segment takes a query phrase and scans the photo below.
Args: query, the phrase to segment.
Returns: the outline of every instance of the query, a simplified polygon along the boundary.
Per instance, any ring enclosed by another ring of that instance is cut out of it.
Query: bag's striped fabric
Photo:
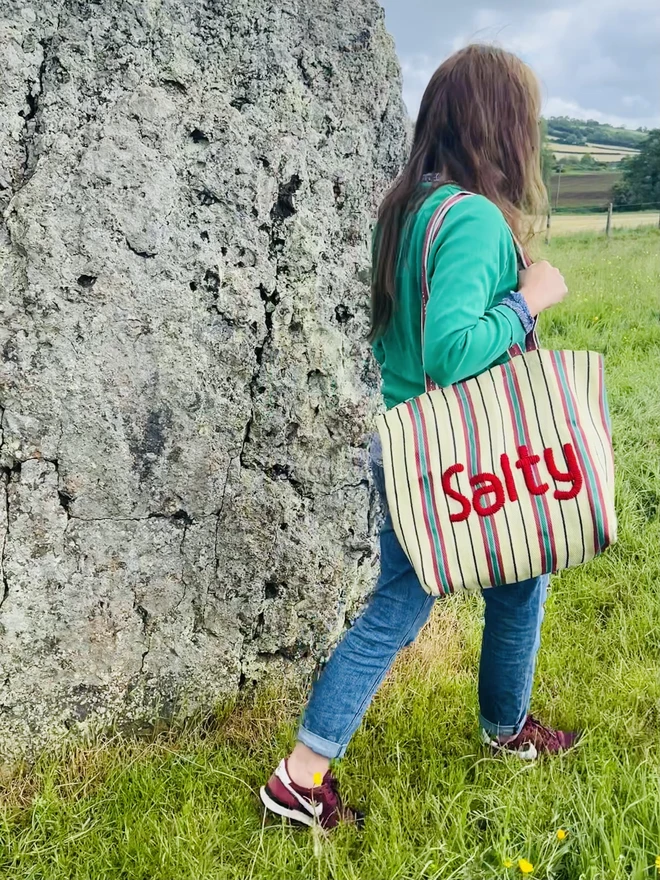
[[[395,531],[424,588],[435,596],[517,582],[586,562],[616,540],[613,454],[601,355],[591,352],[537,350],[534,338],[525,352],[514,352],[510,361],[477,377],[443,389],[433,389],[388,411],[378,418],[387,496]],[[422,286],[429,295],[425,277]]]

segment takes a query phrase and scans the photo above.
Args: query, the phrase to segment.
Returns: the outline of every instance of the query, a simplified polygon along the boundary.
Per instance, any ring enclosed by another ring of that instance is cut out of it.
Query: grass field
[[[606,227],[607,212],[599,213],[574,214],[566,213],[552,215],[551,228],[552,235],[564,235],[579,232],[604,232]],[[625,212],[614,212],[612,218],[612,229],[631,229],[648,226],[659,227],[660,211],[655,211]],[[544,232],[545,221],[541,221],[541,225]]]
[[[640,151],[630,148],[618,147],[587,143],[583,146],[563,144],[552,141],[549,145],[556,159],[559,160],[568,156],[579,159],[584,155],[590,155],[600,162],[614,163],[635,155]]]
[[[592,564],[556,577],[548,604],[533,709],[554,724],[586,726],[586,738],[575,754],[531,765],[487,758],[477,743],[475,678],[481,624],[478,598],[440,603],[419,642],[403,656],[381,691],[338,771],[349,800],[366,804],[368,815],[364,832],[342,827],[328,839],[278,824],[264,824],[255,793],[291,740],[302,696],[294,690],[262,696],[252,704],[219,710],[214,722],[144,743],[112,742],[43,757],[36,767],[6,778],[0,817],[0,876],[20,880],[392,880],[506,880],[522,876],[517,860],[526,858],[533,866],[532,877],[559,880],[648,880],[657,876],[655,861],[660,854],[660,300],[660,233],[619,231],[609,241],[593,235],[557,238],[545,253],[565,273],[572,296],[542,320],[544,345],[596,349],[605,353],[616,450],[620,542]]]
[[[589,207],[606,207],[611,198],[613,185],[621,179],[621,172],[603,171],[577,174],[563,173],[553,174],[550,183],[549,194],[553,208],[575,209]]]

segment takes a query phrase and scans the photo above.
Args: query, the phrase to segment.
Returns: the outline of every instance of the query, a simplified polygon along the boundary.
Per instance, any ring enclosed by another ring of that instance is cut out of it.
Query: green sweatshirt
[[[515,311],[500,302],[506,295],[518,289],[517,255],[511,234],[501,211],[486,198],[478,195],[463,199],[449,210],[430,252],[428,268],[430,291],[424,340],[421,339],[421,271],[423,246],[427,225],[438,206],[448,197],[459,191],[457,186],[445,185],[431,192],[404,227],[399,248],[396,301],[392,318],[386,333],[373,344],[374,354],[381,367],[382,391],[387,409],[425,392],[424,372],[439,386],[447,386],[476,375],[508,359],[508,349],[515,343],[524,343],[525,329]]]

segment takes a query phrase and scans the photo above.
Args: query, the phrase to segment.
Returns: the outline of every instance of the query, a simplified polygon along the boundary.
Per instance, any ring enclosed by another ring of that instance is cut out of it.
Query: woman
[[[523,343],[538,313],[562,300],[568,291],[558,270],[543,261],[519,272],[513,234],[525,240],[525,218],[540,210],[545,196],[540,170],[539,89],[533,73],[519,58],[494,47],[473,45],[454,54],[437,69],[422,99],[410,160],[381,205],[374,248],[371,340],[381,368],[383,397],[388,408],[425,392],[425,372],[441,387],[469,378],[507,360],[511,345]],[[410,644],[428,619],[434,599],[423,591],[386,515],[381,534],[381,574],[369,605],[339,644],[312,690],[294,749],[261,790],[261,799],[269,811],[305,824],[332,827],[342,820],[361,820],[358,812],[342,804],[329,762],[344,753],[371,700],[400,649]],[[484,743],[494,752],[506,751],[527,759],[572,747],[577,735],[544,727],[528,713],[548,580],[545,576],[485,591],[485,621],[479,676],[480,721]],[[424,340],[420,328],[422,248],[428,224],[439,204],[462,189],[476,194],[451,206],[429,257],[430,292]],[[372,450],[373,473],[385,506],[382,469],[377,448]]]

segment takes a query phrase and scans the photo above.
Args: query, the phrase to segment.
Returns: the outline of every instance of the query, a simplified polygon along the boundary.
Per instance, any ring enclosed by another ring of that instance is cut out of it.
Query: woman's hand
[[[535,317],[541,312],[561,302],[567,294],[568,290],[563,277],[557,268],[553,267],[548,261],[543,260],[532,265],[527,269],[519,272],[519,291],[526,300],[531,315]]]

